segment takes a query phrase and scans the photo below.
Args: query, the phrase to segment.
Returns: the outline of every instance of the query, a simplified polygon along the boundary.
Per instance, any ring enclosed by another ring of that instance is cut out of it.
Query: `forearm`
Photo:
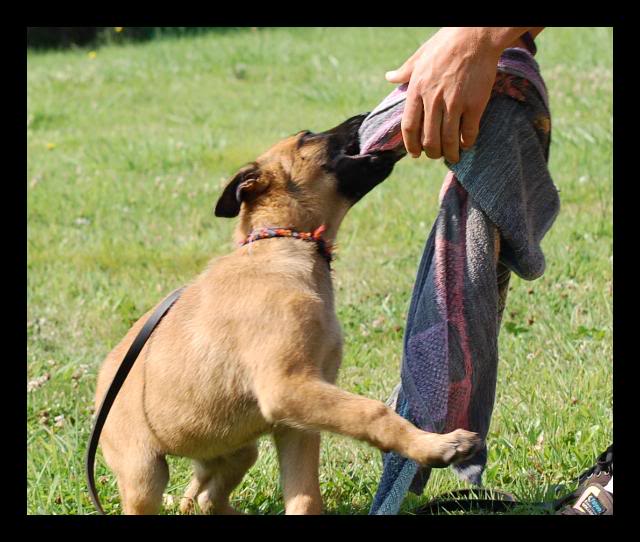
[[[455,33],[459,32],[474,44],[478,51],[497,57],[499,57],[506,48],[510,47],[521,46],[524,44],[519,38],[528,31],[534,39],[545,27],[461,27],[454,30]]]
[[[533,31],[536,30],[536,36],[542,28],[526,27],[483,27],[476,29],[479,35],[479,39],[485,43],[487,47],[491,48],[499,55],[508,47],[512,46],[518,43],[520,37],[527,32],[531,32],[533,37]]]

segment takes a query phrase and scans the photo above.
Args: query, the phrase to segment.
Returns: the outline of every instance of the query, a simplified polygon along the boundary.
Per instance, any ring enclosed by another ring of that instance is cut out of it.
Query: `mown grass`
[[[86,50],[27,53],[28,334],[27,380],[44,382],[27,393],[28,514],[93,514],[84,481],[83,460],[91,423],[92,396],[98,365],[135,319],[167,293],[197,274],[211,257],[229,252],[233,221],[213,218],[212,208],[225,178],[281,137],[303,129],[324,130],[355,114],[372,109],[391,89],[382,74],[400,64],[435,29],[365,28],[289,28],[240,31],[101,48],[91,57]],[[545,275],[532,283],[513,276],[500,341],[501,360],[485,483],[529,502],[549,498],[558,484],[568,486],[612,440],[612,29],[554,29],[540,35],[538,58],[552,98],[553,132],[550,167],[562,199],[562,212],[543,243],[548,265]],[[437,197],[446,166],[424,158],[399,162],[392,177],[356,206],[343,224],[335,270],[338,312],[345,334],[345,356],[338,384],[348,390],[385,401],[398,379],[404,323],[420,254],[437,211]],[[382,470],[378,450],[340,436],[323,436],[321,483],[327,514],[366,514]],[[276,455],[269,438],[261,441],[261,457],[233,495],[234,505],[248,513],[282,514]],[[463,486],[448,470],[436,471],[422,497],[410,496],[403,507],[405,514],[439,493]],[[113,474],[100,462],[98,469],[101,494],[108,513],[121,511]],[[177,502],[190,477],[190,465],[185,459],[171,458],[172,477],[167,492]],[[164,513],[177,512],[170,503]]]

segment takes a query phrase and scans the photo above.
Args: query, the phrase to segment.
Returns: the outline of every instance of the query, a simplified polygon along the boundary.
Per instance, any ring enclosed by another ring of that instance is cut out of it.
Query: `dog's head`
[[[333,129],[318,133],[304,131],[282,140],[252,162],[239,170],[229,181],[215,207],[215,215],[219,217],[234,217],[240,214],[239,236],[245,235],[256,227],[270,226],[291,227],[306,231],[325,223],[328,237],[334,237],[338,227],[347,211],[366,194],[390,175],[395,163],[404,153],[393,151],[376,152],[359,156],[358,130],[366,115],[361,115],[351,118]]]

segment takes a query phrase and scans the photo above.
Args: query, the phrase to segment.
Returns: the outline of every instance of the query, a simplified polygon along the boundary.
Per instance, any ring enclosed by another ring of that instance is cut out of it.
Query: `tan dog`
[[[329,431],[363,440],[384,451],[393,450],[423,465],[442,466],[471,457],[481,444],[476,434],[461,429],[444,435],[423,432],[380,402],[346,392],[333,385],[341,362],[342,336],[335,312],[330,269],[314,243],[291,238],[273,238],[253,242],[211,262],[207,269],[190,283],[149,339],[115,402],[104,429],[101,444],[106,461],[116,474],[125,514],[157,514],[169,476],[166,454],[193,458],[195,474],[180,505],[183,513],[193,508],[194,500],[205,513],[233,513],[228,497],[257,458],[257,438],[272,432],[278,452],[286,514],[314,514],[322,512],[318,475],[320,431]],[[400,154],[389,152],[358,156],[357,131],[365,116],[358,116],[325,133],[302,132],[278,143],[232,178],[216,205],[216,216],[241,216],[234,237],[241,242],[254,229],[267,226],[288,227],[307,232],[326,224],[326,240],[333,241],[343,217],[354,203],[389,175]],[[128,348],[152,310],[138,321],[106,359],[99,374],[96,399],[97,408]]]

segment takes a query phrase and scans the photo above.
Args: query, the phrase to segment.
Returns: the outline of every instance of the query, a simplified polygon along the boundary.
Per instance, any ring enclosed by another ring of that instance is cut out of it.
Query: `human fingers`
[[[442,148],[442,153],[447,161],[456,164],[459,160],[460,136],[460,114],[459,110],[454,104],[453,109],[445,109],[442,116],[441,144]]]
[[[401,123],[401,129],[405,147],[408,153],[415,158],[419,157],[422,151],[421,139],[422,121],[424,113],[423,104],[421,97],[410,83],[408,88],[405,102],[405,106]]]
[[[436,159],[442,157],[442,148],[441,139],[443,116],[443,110],[439,103],[424,100],[423,103],[424,112],[423,135],[422,145],[428,158]]]
[[[460,119],[460,140],[462,149],[466,150],[472,147],[476,142],[479,131],[479,125],[483,110],[474,108],[464,111]]]

